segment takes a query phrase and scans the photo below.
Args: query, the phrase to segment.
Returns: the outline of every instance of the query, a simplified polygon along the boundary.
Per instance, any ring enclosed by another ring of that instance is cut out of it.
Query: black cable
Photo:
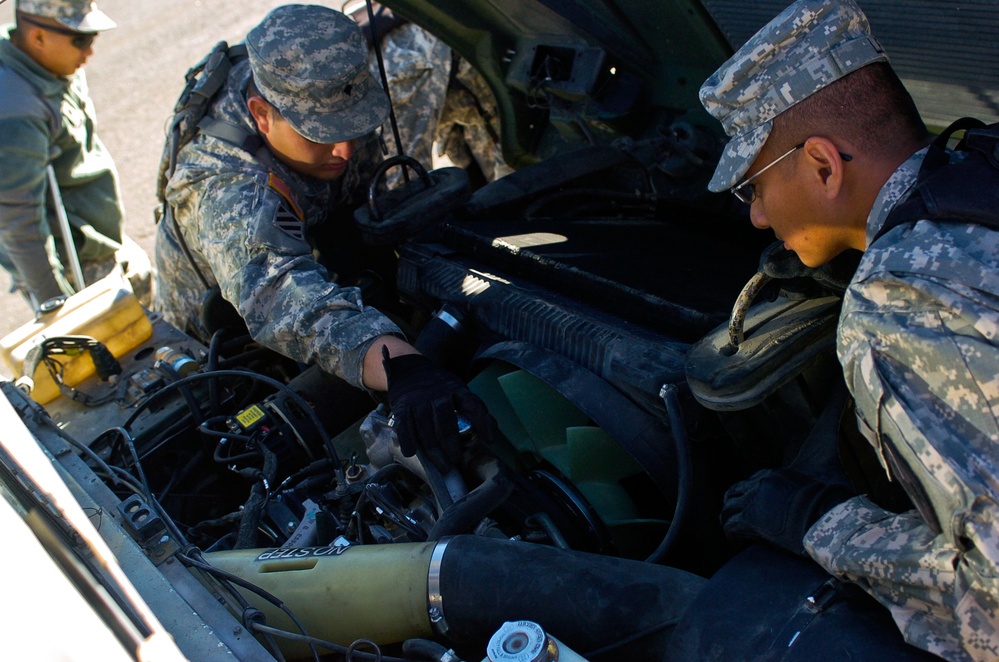
[[[186,538],[173,520],[155,497],[141,464],[133,439],[129,431],[122,427],[114,427],[106,430],[99,435],[95,442],[111,432],[117,432],[129,451],[138,474],[138,480],[142,489],[142,493],[146,498],[148,505],[156,511],[179,544],[185,545],[189,544]]]
[[[381,79],[382,87],[385,92],[389,105],[389,117],[391,126],[397,149],[397,155],[404,156],[404,151],[392,101],[385,67],[378,34],[377,35],[376,24],[371,0],[366,0],[366,6],[372,38],[372,44],[376,57]],[[404,181],[409,182],[408,171],[403,167]]]
[[[287,638],[292,640],[314,644],[332,651],[338,653],[346,655],[349,649],[341,645],[312,636],[299,634],[264,625],[260,626],[254,623],[254,629],[260,628],[276,636]],[[383,655],[379,653],[374,654],[355,650],[351,650],[350,654],[358,659],[380,660],[384,662],[410,662],[404,659]]]
[[[264,639],[271,654],[278,662],[286,662],[286,661],[277,643],[272,635],[268,633],[260,633]],[[258,624],[253,621],[246,621],[250,625],[249,630],[255,630],[254,626]]]
[[[189,410],[194,418],[195,424],[200,425],[205,417],[200,403],[188,384],[182,384],[177,387],[187,404]],[[158,363],[159,370],[167,375],[173,383],[181,381],[182,377],[170,363],[162,361]]]
[[[439,508],[438,515],[442,515],[454,502],[443,476],[431,460],[421,444],[417,446],[416,455],[422,466],[426,477],[426,482],[434,496]]]
[[[115,482],[115,486],[118,487],[118,480],[114,475],[110,466],[95,452],[85,444],[77,440],[64,430],[58,427],[52,419],[48,416],[44,416],[39,418],[47,425],[62,439],[85,455],[110,475]]]
[[[134,442],[129,431],[121,427],[114,427],[104,430],[92,443],[96,443],[111,433],[117,433],[132,457],[139,482],[147,496],[152,497],[152,491],[149,483],[141,464]]]
[[[332,466],[332,461],[328,458],[322,458],[311,463],[305,467],[286,477],[275,491],[280,493],[286,489],[292,489],[301,481],[319,475],[325,475],[329,471]]]
[[[208,352],[206,367],[207,372],[213,372],[218,368],[219,350],[224,333],[224,329],[219,329],[211,336]],[[218,415],[221,408],[217,382],[209,382],[209,393],[210,411],[212,415]]]
[[[248,379],[268,385],[287,394],[300,405],[302,409],[312,421],[330,457],[334,462],[334,471],[338,484],[345,484],[345,479],[342,466],[335,448],[328,434],[314,410],[301,395],[285,384],[266,376],[240,370],[221,370],[209,373],[194,373],[175,382],[168,384],[158,391],[150,395],[136,406],[136,409],[122,426],[126,430],[130,428],[140,414],[154,403],[159,401],[167,393],[184,385],[203,380],[230,377]]]
[[[306,632],[304,626],[295,614],[278,598],[264,589],[238,576],[216,567],[204,560],[198,560],[183,552],[179,552],[176,557],[181,561],[219,578],[251,591],[284,612],[301,632],[300,636],[312,639]],[[314,659],[319,662],[319,656],[315,646],[312,642],[308,642]],[[200,551],[193,547],[190,551],[200,555]],[[259,624],[253,623],[254,627]],[[278,633],[284,632],[279,630]]]
[[[347,648],[346,653],[346,662],[352,662],[354,653],[357,652],[358,646],[367,645],[371,647],[374,651],[373,655],[374,655],[376,662],[381,662],[383,658],[381,650],[377,643],[372,640],[364,638],[355,639]]]
[[[144,493],[136,478],[131,473],[120,467],[110,465],[109,467],[112,471],[112,476],[116,475],[117,479],[123,482],[125,486],[130,489],[136,494],[143,497]]]
[[[270,497],[270,487],[275,479],[278,465],[277,455],[261,442],[255,445],[263,457],[263,464],[258,481],[252,486],[250,495],[243,508],[243,513],[238,530],[236,549],[244,549],[257,547],[257,531],[263,510]]]
[[[374,484],[369,483],[365,486],[371,488],[364,491],[364,495],[368,496],[377,510],[381,510],[382,516],[390,521],[410,535],[413,542],[422,542],[428,539],[428,533],[422,527],[415,523],[408,520],[404,511],[400,512],[396,505],[388,502],[374,487]]]
[[[170,526],[173,533],[177,536],[177,540],[187,543],[186,538],[154,497],[144,476],[134,445],[128,430],[141,413],[163,397],[165,393],[181,388],[198,381],[228,377],[244,378],[268,385],[289,395],[301,408],[312,421],[333,463],[333,471],[337,486],[346,486],[347,483],[339,457],[330,437],[313,409],[301,395],[286,385],[266,376],[238,370],[222,370],[209,373],[195,373],[167,385],[149,396],[137,405],[135,410],[119,430],[127,444],[140,473],[140,478],[150,503]]]
[[[252,459],[258,459],[260,454],[254,451],[243,453],[236,455],[222,456],[221,451],[227,440],[226,438],[222,438],[215,448],[213,455],[213,459],[216,463],[224,465],[229,465],[238,461],[242,461]]]

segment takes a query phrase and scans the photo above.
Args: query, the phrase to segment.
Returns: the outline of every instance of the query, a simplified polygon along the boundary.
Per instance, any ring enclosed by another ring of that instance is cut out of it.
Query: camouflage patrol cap
[[[729,189],[740,180],[758,156],[773,126],[773,118],[797,103],[853,71],[873,62],[889,60],[872,34],[865,15],[853,0],[797,0],[759,31],[703,84],[699,92],[701,101],[709,113],[719,120],[730,138],[707,189],[717,192]]]
[[[388,113],[388,97],[368,73],[366,44],[356,24],[341,12],[315,5],[286,5],[274,9],[247,35],[246,42],[254,82],[263,97],[274,106],[297,132],[311,141],[326,144],[348,141],[370,132],[382,124]]]
[[[18,0],[16,8],[20,12],[53,19],[65,27],[80,32],[92,33],[110,29],[116,27],[116,23],[103,12],[98,9],[96,3],[91,0]]]

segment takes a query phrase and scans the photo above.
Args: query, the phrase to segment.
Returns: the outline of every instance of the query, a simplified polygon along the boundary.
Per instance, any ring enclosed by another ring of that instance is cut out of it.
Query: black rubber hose
[[[515,485],[497,461],[492,464],[493,473],[477,487],[457,500],[445,510],[429,533],[428,540],[435,541],[447,536],[470,532],[470,528],[509,497]]]
[[[676,446],[677,464],[677,497],[673,516],[666,534],[661,542],[646,560],[651,563],[661,563],[674,548],[688,516],[691,506],[693,487],[691,451],[676,385],[670,384],[663,386],[661,394],[667,411],[670,428]]]
[[[641,562],[520,542],[463,535],[448,539],[439,570],[441,610],[448,627],[446,636],[456,649],[485,642],[507,620],[532,620],[586,658],[589,651],[602,651],[591,662],[611,660],[661,661],[674,628],[707,580],[678,569]]]
[[[426,639],[410,639],[403,642],[402,648],[403,652],[407,659],[437,662],[444,659],[448,653],[448,649],[440,644]]]

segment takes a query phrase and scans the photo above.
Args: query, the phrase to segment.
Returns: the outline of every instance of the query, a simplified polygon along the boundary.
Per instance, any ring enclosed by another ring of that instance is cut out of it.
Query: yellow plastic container
[[[116,271],[69,297],[63,306],[55,311],[43,314],[35,320],[10,333],[0,341],[0,356],[17,377],[21,376],[25,359],[29,351],[47,338],[76,335],[89,336],[103,343],[115,358],[120,358],[152,337],[152,325],[146,313],[123,276]],[[79,356],[56,355],[52,357],[64,365],[63,380],[66,385],[75,386],[96,372],[88,351]],[[40,404],[46,404],[60,395],[58,387],[43,364],[39,364],[33,376],[34,384],[31,397]]]

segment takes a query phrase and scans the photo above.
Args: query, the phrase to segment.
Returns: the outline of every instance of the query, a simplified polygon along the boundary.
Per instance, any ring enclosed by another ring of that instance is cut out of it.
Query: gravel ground
[[[120,175],[126,214],[126,233],[151,255],[155,233],[153,211],[156,205],[155,180],[164,138],[164,129],[177,96],[183,87],[184,73],[221,39],[235,44],[272,8],[285,3],[278,0],[101,0],[100,8],[118,23],[118,27],[101,35],[95,42],[95,51],[85,67],[98,117],[98,133],[115,159]],[[7,275],[0,276],[0,338],[32,319],[32,313],[20,297],[7,293]],[[13,21],[14,1],[0,3],[0,23]],[[11,370],[0,361],[0,375],[10,378]]]

